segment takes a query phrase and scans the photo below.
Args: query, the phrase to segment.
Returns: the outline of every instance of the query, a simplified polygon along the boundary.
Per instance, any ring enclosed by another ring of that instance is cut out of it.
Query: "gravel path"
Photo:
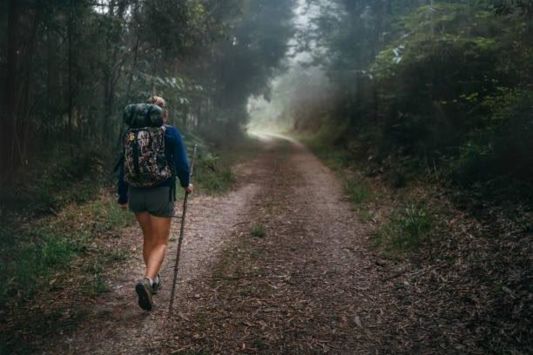
[[[77,354],[124,354],[147,353],[146,345],[152,337],[160,335],[165,328],[165,324],[170,295],[179,226],[179,215],[173,223],[167,258],[162,269],[163,288],[154,299],[155,307],[152,312],[144,312],[138,308],[134,285],[143,273],[141,233],[138,226],[127,229],[122,237],[121,247],[132,251],[135,257],[123,264],[112,280],[111,292],[101,295],[95,304],[78,306],[85,308],[88,313],[74,333],[51,339],[43,353],[48,354],[68,353]],[[184,295],[191,293],[191,282],[205,274],[229,238],[231,230],[243,220],[247,220],[247,215],[251,204],[260,187],[254,181],[254,174],[262,173],[262,157],[236,166],[238,183],[232,193],[222,196],[193,196],[189,201],[176,298],[175,309],[183,305]],[[181,214],[181,204],[177,200],[177,214]]]
[[[180,315],[173,318],[169,333],[152,344],[154,352],[166,353],[177,352],[233,353],[237,352],[288,353],[332,352],[369,354],[388,349],[392,340],[387,333],[390,319],[384,316],[391,296],[373,255],[368,251],[368,232],[358,220],[344,196],[342,187],[329,169],[301,145],[291,141],[282,141],[277,137],[271,141],[272,149],[263,156],[264,175],[258,174],[256,182],[262,186],[255,198],[255,203],[248,223],[233,231],[232,244],[227,247],[218,263],[214,267],[210,278],[199,280],[194,284],[197,291],[195,304],[182,308]]]

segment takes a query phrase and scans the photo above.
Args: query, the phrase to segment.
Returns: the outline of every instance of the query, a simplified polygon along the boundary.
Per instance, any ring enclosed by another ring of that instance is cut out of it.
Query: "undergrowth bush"
[[[195,166],[194,179],[195,183],[199,186],[200,190],[204,190],[209,193],[221,193],[227,191],[234,182],[235,178],[231,170],[231,165],[223,162],[220,156],[208,152],[204,153],[202,152],[198,157],[196,167]]]
[[[407,252],[420,247],[423,242],[429,238],[434,223],[430,214],[426,208],[420,205],[412,204],[408,204],[403,207],[396,210],[390,216],[389,221],[380,228],[375,235],[375,239],[376,245],[380,246],[386,251],[391,253],[400,252]]]
[[[369,175],[384,175],[395,186],[401,187],[408,184],[410,179],[425,175],[447,183],[451,181],[468,190],[477,190],[478,197],[490,199],[497,198],[533,200],[533,93],[531,89],[531,74],[532,52],[528,49],[530,45],[531,32],[520,17],[498,17],[489,8],[481,7],[472,12],[470,5],[462,3],[436,3],[434,7],[422,6],[398,19],[397,31],[369,64],[368,70],[346,78],[338,79],[339,87],[347,89],[325,110],[321,107],[315,107],[316,117],[296,116],[300,121],[298,127],[311,127],[315,149],[322,158],[333,161],[340,167],[347,166],[354,160],[364,163]]]
[[[10,302],[17,302],[30,299],[37,290],[49,287],[48,282],[53,275],[67,269],[74,258],[85,254],[93,240],[98,235],[120,229],[133,222],[133,217],[128,213],[120,208],[112,198],[108,197],[104,199],[97,199],[84,205],[73,207],[63,211],[63,216],[57,217],[53,215],[27,225],[13,221],[9,224],[4,224],[0,230],[0,283],[5,286],[0,289],[0,309]]]
[[[475,133],[470,141],[462,147],[460,157],[454,162],[453,177],[455,181],[463,185],[470,185],[476,182],[486,182],[500,177],[513,178],[527,183],[533,186],[533,137],[533,91],[514,93],[499,103],[500,107],[492,105],[493,112],[487,129],[481,130]]]
[[[16,181],[11,184],[0,187],[0,220],[4,214],[23,214],[27,216],[44,214],[56,211],[70,202],[83,203],[93,198],[106,180],[111,170],[111,165],[107,170],[105,162],[110,160],[107,156],[95,148],[80,149],[79,147],[63,146],[57,146],[53,150],[44,152],[29,165],[21,168],[17,175]]]
[[[0,275],[0,280],[4,286],[0,291],[0,307],[11,298],[24,299],[31,297],[41,284],[39,281],[51,275],[51,273],[65,268],[79,249],[78,239],[47,227],[42,227],[26,232],[16,232],[5,229],[1,232],[7,233],[0,236],[4,242],[1,247],[2,255],[10,255],[3,259],[1,265],[2,271]],[[5,240],[17,238],[16,248],[6,245]]]
[[[371,196],[371,191],[369,186],[364,180],[357,177],[353,177],[345,180],[344,187],[352,203],[356,204],[360,204],[366,202]]]

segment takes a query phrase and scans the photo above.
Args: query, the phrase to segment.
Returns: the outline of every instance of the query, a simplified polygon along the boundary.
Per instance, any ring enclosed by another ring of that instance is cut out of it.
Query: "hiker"
[[[185,145],[177,128],[167,124],[168,116],[165,100],[157,96],[153,96],[144,104],[130,105],[126,107],[125,114],[132,115],[131,122],[141,116],[143,122],[148,119],[144,117],[155,117],[160,120],[153,128],[141,127],[134,130],[132,122],[124,138],[124,152],[122,161],[119,167],[118,196],[118,203],[125,209],[127,205],[130,211],[134,212],[143,234],[143,255],[145,266],[144,278],[135,285],[139,306],[145,310],[151,310],[153,305],[152,296],[161,288],[161,279],[159,273],[166,252],[171,226],[171,219],[174,213],[176,177],[187,193],[192,193],[194,187],[189,182],[189,167]],[[146,179],[159,179],[152,181],[144,181],[139,177],[134,175],[140,171],[152,173],[156,170],[155,177],[146,177],[146,173],[141,178]],[[157,166],[143,170],[143,164],[149,165],[150,161]],[[152,153],[163,159],[144,159]],[[150,150],[160,150],[159,154]],[[136,126],[144,126],[142,122]]]

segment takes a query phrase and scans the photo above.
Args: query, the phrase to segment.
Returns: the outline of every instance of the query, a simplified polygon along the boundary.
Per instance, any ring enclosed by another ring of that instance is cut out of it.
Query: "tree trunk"
[[[74,14],[72,2],[71,0],[70,3],[68,17],[67,31],[68,69],[68,110],[67,135],[67,140],[70,141],[72,140],[73,126],[74,104],[74,82],[73,78],[74,64],[73,43],[74,19]]]
[[[48,29],[46,38],[47,48],[46,60],[47,62],[47,85],[46,89],[47,103],[47,115],[49,116],[49,120],[45,127],[46,128],[44,139],[48,141],[57,137],[58,133],[57,131],[58,125],[58,115],[61,110],[58,110],[57,106],[59,105],[63,106],[60,100],[56,100],[61,97],[61,80],[59,66],[60,61],[58,57],[58,41],[56,35],[52,30]]]
[[[19,24],[20,8],[17,0],[10,0],[8,11],[7,54],[7,72],[5,85],[4,108],[0,118],[2,121],[0,127],[1,134],[0,151],[0,174],[6,177],[10,176],[14,167],[14,160],[15,136],[11,133],[16,130],[17,101],[17,95],[18,89],[17,82],[18,64]]]
[[[15,166],[18,166],[22,164],[26,161],[26,153],[31,124],[31,115],[34,109],[32,100],[33,76],[33,60],[35,53],[35,46],[37,39],[37,33],[40,21],[40,12],[38,7],[34,11],[33,21],[31,31],[31,36],[27,44],[27,48],[24,52],[25,60],[23,64],[25,74],[18,79],[19,83],[25,80],[21,86],[22,88],[17,109],[18,113],[17,128],[15,131],[15,139],[17,151],[17,156],[14,162]]]
[[[189,104],[182,104],[181,114],[183,116],[181,117],[182,123],[181,122],[183,131],[186,131],[188,127],[187,128],[188,124],[189,108]]]

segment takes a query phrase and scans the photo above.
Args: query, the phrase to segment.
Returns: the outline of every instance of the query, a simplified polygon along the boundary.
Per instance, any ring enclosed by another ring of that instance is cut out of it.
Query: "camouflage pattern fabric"
[[[124,139],[124,177],[126,182],[135,187],[152,187],[168,179],[172,176],[172,172],[165,155],[165,127],[145,127],[137,129],[129,129],[126,133]]]

